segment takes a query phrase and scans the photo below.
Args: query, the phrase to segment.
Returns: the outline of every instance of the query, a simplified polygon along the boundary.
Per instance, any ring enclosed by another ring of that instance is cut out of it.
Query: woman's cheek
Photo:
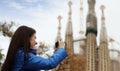
[[[34,42],[30,41],[32,42],[30,43],[32,48],[34,46]]]
[[[34,41],[33,44],[34,47],[36,45],[36,41]]]

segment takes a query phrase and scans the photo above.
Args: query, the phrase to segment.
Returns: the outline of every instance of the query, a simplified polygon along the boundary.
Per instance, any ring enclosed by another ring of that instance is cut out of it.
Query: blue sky
[[[63,17],[61,22],[62,24],[62,38],[64,39],[65,34],[66,26],[68,19],[68,9],[69,11],[68,5],[68,1],[71,1],[69,0],[0,0],[0,21],[6,21],[10,22],[12,20],[21,25],[25,25],[35,28],[37,32],[37,41],[41,41],[45,42],[49,44],[53,44],[55,40],[57,32],[57,28],[58,24],[57,16],[60,15]],[[95,9],[97,17],[98,23],[98,34],[97,41],[99,41],[99,35],[101,23],[101,14],[100,5],[103,4],[106,6],[105,13],[107,30],[108,34],[109,37],[113,37],[116,41],[120,41],[120,27],[119,29],[120,23],[120,19],[119,21],[120,13],[120,1],[118,0],[96,0],[96,4]],[[72,17],[73,28],[74,34],[74,38],[78,38],[79,37],[80,23],[80,9],[79,11],[80,5],[80,0],[70,0],[73,2],[72,9],[73,12]],[[88,7],[87,0],[83,0],[84,13],[83,16],[84,20],[83,25],[85,30],[86,18],[88,10]],[[7,37],[7,39],[2,37],[0,37],[1,38],[0,40],[3,40],[8,43],[8,45],[3,45],[6,43],[2,42],[1,44],[2,48],[6,50],[2,53],[5,53],[7,49],[9,44],[9,41]],[[120,46],[116,45],[115,45],[117,49]]]
[[[33,18],[33,15],[29,15],[32,14],[33,12],[38,13],[36,12],[41,12],[42,10],[46,10],[46,12],[50,10],[50,7],[52,9],[51,5],[45,1],[41,0],[29,0],[31,1],[27,0],[4,0],[0,2],[0,7],[1,5],[0,12],[2,16],[6,16],[10,17],[14,19],[15,18],[20,18],[27,19],[25,18],[29,19]]]

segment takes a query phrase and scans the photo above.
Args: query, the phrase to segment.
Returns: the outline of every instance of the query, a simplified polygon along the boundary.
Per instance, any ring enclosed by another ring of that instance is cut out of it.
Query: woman
[[[36,32],[35,30],[29,27],[25,26],[22,26],[18,28],[14,34],[11,40],[8,51],[5,62],[4,62],[2,67],[2,71],[33,71],[48,70],[56,67],[67,55],[67,54],[63,47],[64,47],[64,43],[61,41],[59,41],[59,47],[57,51],[55,52],[53,56],[47,59],[37,56],[36,55],[35,51],[36,53],[36,51],[34,47],[35,47],[36,43],[36,35],[35,37]]]

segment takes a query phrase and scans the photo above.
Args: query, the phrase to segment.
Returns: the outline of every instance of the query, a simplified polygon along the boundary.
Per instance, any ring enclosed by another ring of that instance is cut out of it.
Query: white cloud
[[[39,1],[43,1],[41,0],[24,0],[29,3],[34,3]]]
[[[20,10],[18,9],[23,9],[25,7],[21,5],[21,4],[14,1],[15,2],[10,2],[8,3],[10,7],[14,8]]]

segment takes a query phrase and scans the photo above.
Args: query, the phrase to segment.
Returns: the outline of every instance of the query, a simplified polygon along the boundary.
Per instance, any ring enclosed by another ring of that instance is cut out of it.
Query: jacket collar
[[[36,55],[37,53],[36,54],[37,50],[38,49],[33,48],[30,48],[30,52]],[[22,47],[19,49],[24,50],[24,48]]]

